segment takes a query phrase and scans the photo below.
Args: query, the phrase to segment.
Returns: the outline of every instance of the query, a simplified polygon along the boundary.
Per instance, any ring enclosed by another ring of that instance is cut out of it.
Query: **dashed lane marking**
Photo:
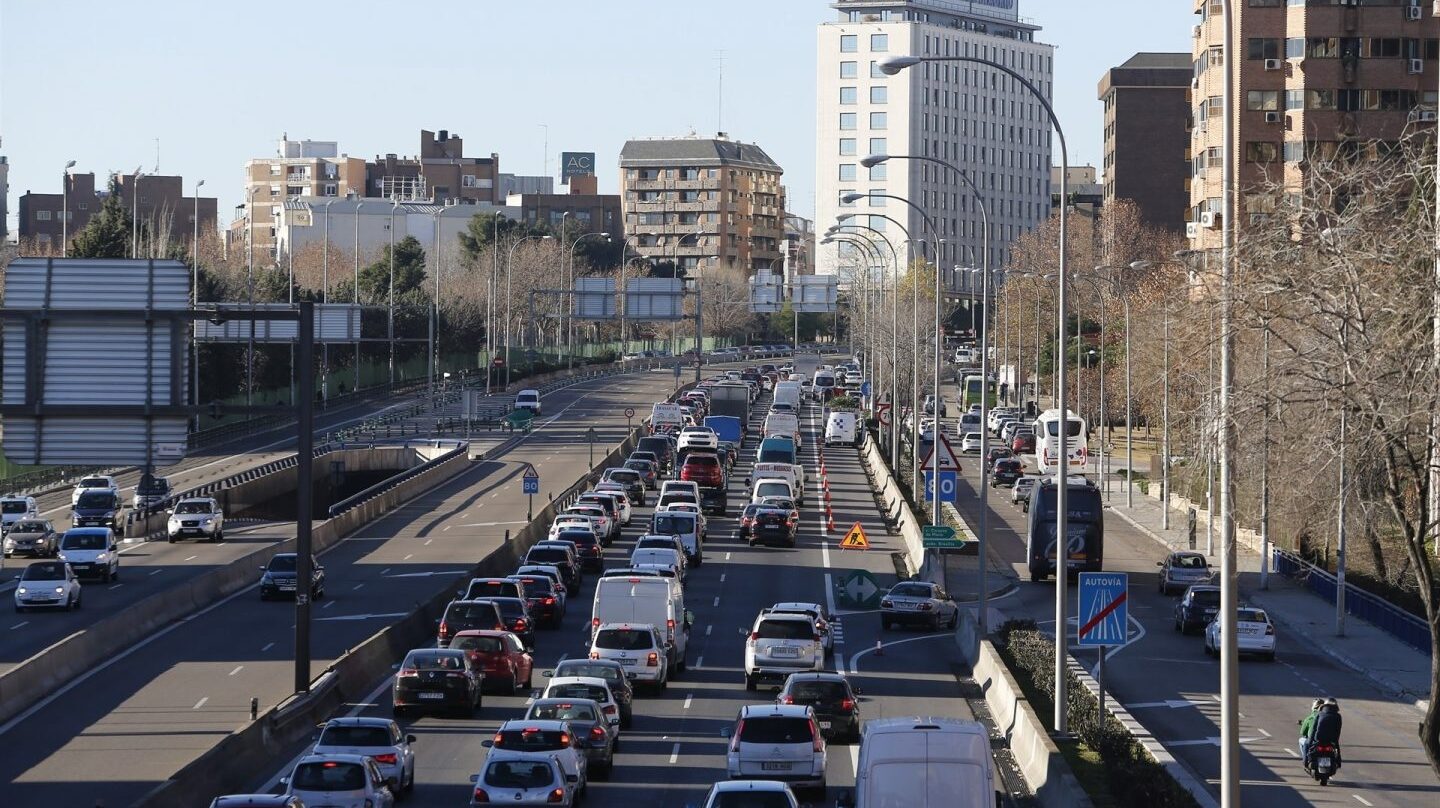
[[[673,765],[673,764],[677,763],[680,749],[680,743],[676,742],[673,746],[669,759],[669,763]]]
[[[239,665],[234,668],[227,676],[234,676],[244,669],[245,665]]]
[[[1353,798],[1362,804],[1366,806],[1373,806],[1373,804],[1364,798],[1357,794],[1352,794]]]
[[[269,651],[275,644],[274,642],[270,642],[263,646],[261,650],[262,653]]]
[[[690,709],[693,699],[693,694],[687,694],[683,704],[683,709]]]
[[[10,630],[17,630],[29,624],[29,621],[23,621],[23,622],[13,625]]]
[[[198,710],[205,705],[208,701],[208,697],[202,697],[192,708],[192,710]]]

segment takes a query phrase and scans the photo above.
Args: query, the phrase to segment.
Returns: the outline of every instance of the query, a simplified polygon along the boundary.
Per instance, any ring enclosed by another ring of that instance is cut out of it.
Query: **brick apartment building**
[[[1193,69],[1189,53],[1139,53],[1105,73],[1099,82],[1097,94],[1104,106],[1104,154],[1101,177],[1105,204],[1122,199],[1135,203],[1145,224],[1183,233],[1188,205],[1190,91]]]
[[[58,252],[62,234],[62,212],[68,212],[68,235],[71,239],[86,226],[99,208],[110,189],[97,187],[94,173],[72,173],[66,175],[67,193],[36,193],[27,190],[19,199],[19,239],[27,249]],[[153,233],[164,233],[171,243],[189,244],[195,227],[196,198],[185,194],[185,182],[180,176],[148,175],[142,174],[117,175],[119,196],[127,211],[134,211],[141,225]],[[213,197],[200,197],[198,201],[199,224],[202,231],[213,232],[217,225],[217,200]],[[142,252],[147,248],[147,242],[141,245]]]

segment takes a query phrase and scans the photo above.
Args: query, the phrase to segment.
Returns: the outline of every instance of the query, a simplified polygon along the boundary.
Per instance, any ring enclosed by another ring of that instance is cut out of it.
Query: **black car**
[[[762,506],[755,513],[747,541],[752,546],[758,543],[766,543],[777,542],[788,547],[794,547],[796,543],[797,521],[792,510]]]
[[[565,585],[570,592],[578,593],[582,577],[582,573],[575,562],[575,556],[571,552],[559,547],[536,546],[530,549],[527,553],[523,563],[528,564],[551,565],[559,568]]]
[[[559,628],[564,615],[559,594],[555,588],[556,582],[548,576],[527,574],[515,577],[521,584],[528,607],[536,622],[544,625],[549,628]]]
[[[125,525],[122,513],[122,503],[117,495],[107,490],[92,490],[82,492],[72,509],[72,527],[109,527],[117,538],[123,538]]]
[[[844,674],[824,672],[798,672],[789,675],[777,696],[777,703],[807,705],[812,708],[822,733],[827,740],[856,742],[860,740],[861,724],[859,704],[859,688],[852,686]]]
[[[632,504],[642,506],[646,505],[646,486],[643,475],[638,471],[626,468],[612,468],[605,471],[605,480],[619,484],[623,486],[627,497]]]
[[[399,717],[409,710],[449,708],[464,716],[471,715],[482,707],[483,672],[472,658],[462,650],[440,649],[416,649],[408,653],[395,677],[392,692],[392,707],[394,715]]]
[[[471,630],[509,631],[500,606],[492,600],[484,600],[462,600],[452,601],[447,607],[438,625],[437,636],[437,646],[443,648],[448,646],[449,641],[458,631]]]
[[[1018,460],[1011,458],[1000,458],[994,464],[991,474],[991,487],[1002,485],[1014,485],[1017,480],[1024,475],[1023,464]]]
[[[504,577],[473,578],[464,592],[460,594],[457,600],[472,600],[502,597],[523,597],[524,593],[520,582],[512,578]]]
[[[3,540],[3,555],[7,558],[21,553],[32,557],[57,557],[59,550],[59,537],[50,521],[38,519],[22,519],[11,525]]]
[[[669,474],[674,467],[676,450],[674,442],[668,436],[658,435],[653,435],[640,438],[635,450],[654,453],[656,461],[659,465],[661,474]]]
[[[593,532],[584,530],[562,530],[556,535],[555,540],[569,542],[575,545],[577,555],[584,569],[598,571],[603,569],[603,545]]]
[[[1186,635],[1193,629],[1204,629],[1215,617],[1220,607],[1220,587],[1211,585],[1193,585],[1188,588],[1175,607],[1174,616],[1174,629]]]
[[[504,629],[514,633],[524,644],[527,650],[533,650],[535,646],[535,625],[526,601],[522,598],[510,597],[496,597],[487,599],[498,606],[505,624]]]
[[[987,467],[993,469],[996,462],[1002,459],[1009,458],[1013,456],[1011,449],[1002,446],[990,448],[985,461]]]
[[[137,509],[154,508],[170,498],[172,492],[172,488],[168,478],[146,474],[137,483],[132,501],[132,507]]]
[[[260,594],[261,600],[268,600],[275,597],[292,597],[296,594],[297,565],[298,557],[296,553],[279,553],[272,557],[268,565],[261,568]],[[324,567],[312,555],[311,560],[311,598],[317,600],[323,598],[326,580]]]
[[[761,508],[760,504],[754,503],[746,505],[737,521],[736,525],[735,540],[749,541],[750,537],[750,530],[753,524],[755,516]]]
[[[542,675],[546,677],[596,677],[606,681],[617,704],[620,716],[620,725],[622,729],[630,729],[633,719],[634,688],[623,667],[618,661],[605,659],[571,659],[560,661],[554,671],[545,671]]]

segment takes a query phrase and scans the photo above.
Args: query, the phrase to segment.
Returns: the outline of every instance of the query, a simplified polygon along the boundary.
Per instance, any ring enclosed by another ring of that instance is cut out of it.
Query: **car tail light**
[[[559,743],[563,746],[569,746],[571,743],[571,736],[567,733],[562,732],[560,736]]]
[[[542,599],[541,603],[544,605],[554,605],[556,601],[553,596],[547,596]]]
[[[817,643],[822,642],[822,637],[818,632],[812,636],[813,641]]]
[[[547,802],[550,803],[560,803],[564,801],[565,795],[565,789],[557,787],[550,792]]]
[[[589,655],[589,659],[596,659],[596,660],[600,659],[600,654],[596,651],[591,651]]]
[[[654,652],[650,652],[647,657],[647,667],[658,667],[658,653]]]
[[[813,719],[810,723],[810,727],[812,734],[812,750],[817,753],[824,751],[824,743],[823,738]]]
[[[602,710],[605,715],[612,715],[616,714],[617,710],[616,706],[612,704],[608,705],[605,705]]]
[[[933,609],[933,604],[927,602],[921,603],[918,607],[920,611],[929,611]]]
[[[592,618],[592,629],[598,629],[600,622],[599,617],[594,617],[596,618]]]
[[[606,735],[605,730],[599,726],[593,726],[590,731],[590,738],[594,741],[603,741]]]
[[[527,622],[524,618],[520,618],[515,621],[515,630],[520,631],[524,631],[527,627]]]
[[[474,789],[472,796],[472,802],[477,803],[490,803],[489,797],[487,792],[481,788],[478,787]]]
[[[793,695],[784,695],[781,700],[785,704],[791,705],[795,704]]]
[[[417,674],[417,670],[413,668],[402,668],[397,675],[401,677],[410,676],[414,676]]]
[[[882,608],[893,608],[893,602],[888,598],[886,599],[882,599],[881,604]]]
[[[759,635],[757,631],[752,631],[749,635],[749,641],[755,641],[759,639]]]
[[[841,710],[853,710],[855,707],[855,703],[854,699],[848,697],[841,700]]]
[[[739,749],[740,739],[743,734],[745,721],[742,718],[737,725],[729,747],[729,751],[738,753]]]
[[[397,762],[397,755],[393,753],[376,754],[372,756],[377,763],[392,765]]]
[[[448,639],[449,633],[449,628],[446,622],[442,621],[439,626],[438,630],[438,634],[441,639]]]

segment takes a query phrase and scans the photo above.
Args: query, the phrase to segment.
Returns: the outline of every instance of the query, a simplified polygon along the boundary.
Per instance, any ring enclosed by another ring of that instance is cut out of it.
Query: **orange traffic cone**
[[[833,533],[835,530],[835,526],[833,516],[833,512],[827,508],[828,521],[827,524],[827,532]]]

